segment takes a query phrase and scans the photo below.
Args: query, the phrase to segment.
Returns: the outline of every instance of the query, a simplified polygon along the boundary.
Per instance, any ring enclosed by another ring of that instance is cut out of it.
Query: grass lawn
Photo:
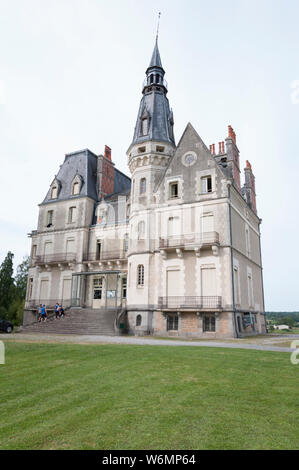
[[[299,394],[299,365],[291,365],[289,353],[267,352],[246,350],[196,347],[109,345],[36,344],[6,341],[6,364],[0,366],[0,449],[286,449],[299,449]]]

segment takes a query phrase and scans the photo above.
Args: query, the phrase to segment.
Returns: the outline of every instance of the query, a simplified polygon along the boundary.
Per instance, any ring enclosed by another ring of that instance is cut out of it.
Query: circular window
[[[185,153],[182,158],[182,163],[186,166],[188,167],[194,165],[197,159],[197,156],[195,152],[190,151],[186,153]]]

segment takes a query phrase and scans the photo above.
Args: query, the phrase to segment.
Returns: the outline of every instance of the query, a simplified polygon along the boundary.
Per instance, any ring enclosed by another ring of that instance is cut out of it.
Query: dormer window
[[[148,135],[148,118],[143,118],[141,122],[141,135],[143,136]]]
[[[80,190],[79,186],[79,182],[74,182],[72,190],[72,195],[76,195],[79,194],[79,190]]]
[[[51,199],[56,199],[58,195],[58,188],[56,185],[52,187],[51,192]]]

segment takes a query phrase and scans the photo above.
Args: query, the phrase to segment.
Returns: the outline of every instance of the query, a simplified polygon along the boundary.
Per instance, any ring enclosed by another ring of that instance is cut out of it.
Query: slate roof
[[[87,196],[97,201],[96,181],[97,163],[97,156],[87,149],[78,151],[66,155],[63,163],[60,168],[56,178],[59,182],[61,186],[57,199],[53,200],[51,198],[51,186],[49,189],[45,198],[42,203],[52,202],[56,201],[69,199],[70,197],[75,198],[82,196]],[[72,183],[77,173],[81,178],[83,183],[81,189],[80,194],[72,197]]]
[[[66,154],[64,162],[60,167],[59,171],[55,178],[59,186],[58,198],[51,199],[51,189],[52,183],[42,204],[49,203],[86,196],[98,202],[97,183],[97,161],[98,157],[94,153],[87,149],[78,151],[72,153]],[[114,193],[130,191],[131,179],[115,168],[114,171]],[[76,175],[80,176],[82,183],[81,189],[79,195],[72,195],[72,184]]]
[[[171,127],[173,122],[173,115],[169,105],[168,99],[166,95],[167,91],[163,85],[159,84],[148,85],[147,83],[143,91],[143,96],[140,103],[133,139],[130,146],[150,140],[160,141],[175,144],[175,141]],[[163,78],[164,74],[157,41],[151,59],[150,65],[146,72],[148,77],[152,73],[151,69],[154,68],[158,71],[160,71],[160,74]],[[141,135],[141,118],[146,115],[149,117],[149,133],[146,135]]]

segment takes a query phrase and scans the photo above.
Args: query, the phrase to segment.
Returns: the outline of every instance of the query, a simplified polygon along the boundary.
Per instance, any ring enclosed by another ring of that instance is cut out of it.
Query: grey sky
[[[298,310],[298,271],[299,257],[296,245],[299,230],[297,189],[299,169],[298,119],[299,115],[299,35],[298,28],[299,2],[290,0],[225,0],[184,0],[137,1],[120,0],[0,0],[0,153],[1,163],[0,180],[1,202],[0,217],[1,235],[0,256],[1,262],[8,250],[14,251],[17,264],[29,250],[31,246],[26,234],[36,227],[38,210],[37,204],[41,202],[66,153],[88,147],[94,153],[102,152],[105,144],[111,145],[113,160],[120,169],[129,175],[125,153],[131,141],[141,94],[141,85],[153,50],[158,10],[162,12],[159,42],[161,57],[169,87],[168,97],[174,112],[176,141],[178,141],[189,120],[207,145],[221,141],[227,136],[227,125],[231,124],[236,132],[242,169],[247,158],[251,162],[256,179],[258,213],[263,220],[262,237],[266,310]]]

